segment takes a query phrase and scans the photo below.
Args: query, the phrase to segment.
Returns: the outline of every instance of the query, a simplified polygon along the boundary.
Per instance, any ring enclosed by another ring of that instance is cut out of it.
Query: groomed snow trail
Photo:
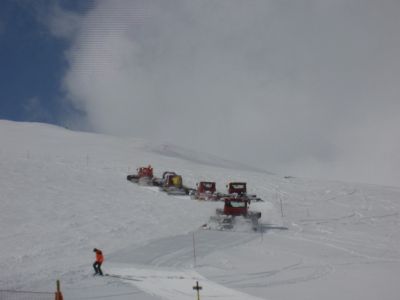
[[[159,268],[155,269],[129,268],[112,268],[111,272],[119,275],[110,275],[113,277],[134,285],[144,292],[158,296],[163,299],[178,300],[182,300],[195,299],[195,294],[193,287],[199,282],[201,298],[206,299],[238,300],[245,299],[254,300],[261,299],[226,287],[215,283],[205,278],[193,270],[163,270]]]

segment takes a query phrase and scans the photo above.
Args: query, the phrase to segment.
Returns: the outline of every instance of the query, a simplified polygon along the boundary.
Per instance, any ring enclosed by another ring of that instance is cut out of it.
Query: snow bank
[[[400,289],[396,281],[400,274],[399,189],[379,186],[289,178],[256,171],[223,161],[179,148],[165,148],[137,139],[126,139],[73,131],[49,125],[0,121],[0,270],[0,289],[24,289],[53,291],[55,279],[61,279],[65,299],[89,299],[93,298],[132,299],[194,299],[196,293],[191,289],[197,279],[203,287],[204,296],[236,299],[378,299],[397,299]],[[192,186],[199,180],[216,181],[218,190],[223,191],[228,181],[247,181],[249,192],[257,194],[267,202],[251,203],[251,209],[262,211],[263,232],[215,232],[198,230],[222,203],[193,201],[186,197],[171,197],[153,188],[145,188],[126,181],[126,175],[133,172],[138,166],[151,164],[158,176],[165,170],[173,170],[183,175],[184,184]],[[103,269],[121,276],[131,276],[142,281],[132,281],[109,277],[99,278],[92,276],[93,247],[102,248],[106,258]],[[193,232],[196,240],[193,250]]]

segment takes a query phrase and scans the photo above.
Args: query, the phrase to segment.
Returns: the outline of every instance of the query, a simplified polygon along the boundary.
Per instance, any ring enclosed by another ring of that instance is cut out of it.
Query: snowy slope
[[[398,280],[400,273],[400,235],[399,230],[400,192],[398,188],[282,177],[246,168],[238,164],[172,146],[156,145],[142,140],[128,139],[71,131],[58,127],[42,124],[0,121],[0,270],[0,289],[46,290],[53,291],[55,279],[61,279],[65,299],[133,299],[195,299],[193,287],[197,279],[203,287],[204,299],[218,298],[225,299],[397,299],[400,291]],[[244,231],[232,232],[205,231],[198,229],[221,204],[192,201],[187,197],[169,197],[153,188],[140,187],[125,180],[126,175],[137,167],[150,162],[158,175],[165,170],[174,170],[183,175],[185,184],[193,187],[198,180],[214,180],[221,191],[228,181],[237,180],[247,181],[250,193],[256,193],[268,201],[252,204],[252,208],[263,212],[264,233],[256,233]],[[91,267],[94,246],[102,249],[107,257],[103,270],[120,277],[93,278]],[[193,236],[195,240],[196,262],[193,256]]]

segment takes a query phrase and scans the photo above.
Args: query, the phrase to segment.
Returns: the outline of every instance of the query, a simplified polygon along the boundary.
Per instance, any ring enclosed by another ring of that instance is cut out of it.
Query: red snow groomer
[[[197,188],[196,190],[192,192],[191,197],[192,199],[201,200],[209,200],[214,201],[219,200],[219,195],[216,191],[216,183],[214,182],[210,182],[202,181],[196,184]]]
[[[204,227],[211,229],[224,230],[231,229],[239,223],[250,225],[253,230],[257,230],[259,226],[259,220],[261,217],[261,212],[249,210],[250,200],[242,196],[232,196],[223,198],[224,202],[224,206],[223,209],[219,208],[216,209],[216,215],[211,217],[209,224]]]
[[[146,185],[150,186],[154,185],[153,180],[154,182],[153,169],[150,164],[149,166],[145,167],[141,167],[137,169],[137,174],[129,175],[127,176],[127,180],[132,182],[137,183],[141,185]]]
[[[247,194],[247,184],[244,182],[231,182],[226,186],[227,188],[228,195],[224,195],[221,197],[231,196],[231,195],[235,196],[239,196],[250,201],[254,201],[258,202],[263,200],[256,195],[254,194]]]

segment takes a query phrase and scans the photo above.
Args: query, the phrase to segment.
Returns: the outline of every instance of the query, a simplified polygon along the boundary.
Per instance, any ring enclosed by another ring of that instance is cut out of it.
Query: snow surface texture
[[[202,287],[201,299],[398,299],[400,292],[400,234],[399,229],[400,189],[368,185],[289,178],[244,168],[226,161],[182,149],[153,145],[143,140],[125,139],[79,132],[42,124],[0,121],[0,271],[0,289],[55,291],[55,279],[60,279],[65,299],[197,299],[193,287],[197,280]],[[126,176],[138,167],[151,163],[159,176],[165,170],[172,170],[182,174],[185,184],[194,187],[196,182],[202,180],[216,181],[218,190],[223,191],[228,181],[247,181],[249,192],[257,194],[267,202],[252,203],[251,208],[262,212],[262,230],[256,233],[248,230],[239,230],[231,232],[208,231],[199,229],[222,203],[193,201],[186,197],[168,196],[154,188],[138,186],[127,181]],[[103,249],[106,259],[102,270],[114,276],[93,277],[92,265],[94,258],[93,247]],[[193,238],[195,242],[196,259],[194,257]]]

